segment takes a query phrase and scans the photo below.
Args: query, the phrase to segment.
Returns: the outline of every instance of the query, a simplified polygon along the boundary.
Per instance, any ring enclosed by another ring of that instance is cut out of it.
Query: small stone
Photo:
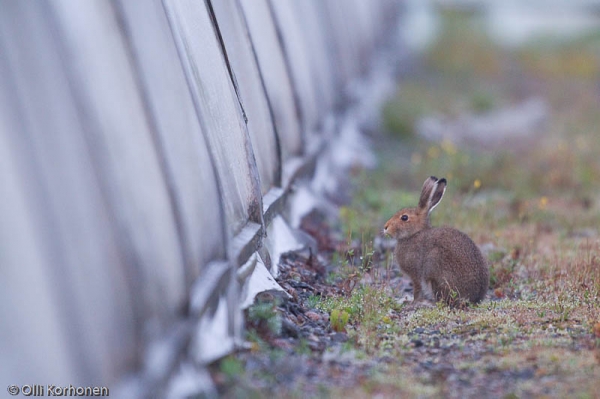
[[[313,321],[320,321],[321,319],[321,315],[313,311],[307,311],[305,314],[306,317]]]
[[[295,301],[298,301],[298,294],[296,290],[288,284],[285,284],[284,288],[292,297]]]
[[[297,317],[292,313],[288,313],[287,316],[288,319],[293,323],[297,325],[297,324],[301,324],[300,323]]]
[[[571,232],[570,237],[575,238],[592,238],[597,237],[598,233],[595,229],[591,228],[585,228],[581,229],[578,229]]]
[[[308,335],[307,340],[313,342],[320,342],[320,340],[316,335],[311,333],[311,334]]]
[[[289,336],[295,338],[297,338],[299,334],[299,330],[297,326],[293,322],[288,319],[284,317],[283,319],[282,317],[282,334],[285,336]]]
[[[325,348],[325,344],[319,341],[309,341],[308,343],[308,347],[314,352],[322,352]]]
[[[293,348],[293,347],[292,343],[282,338],[277,338],[272,341],[273,346],[274,346],[281,349],[288,350]]]
[[[348,339],[348,338],[347,334],[339,332],[338,332],[331,335],[331,340],[334,342],[338,342],[342,343],[347,341]]]
[[[520,370],[514,373],[514,377],[516,378],[523,379],[530,379],[534,377],[535,375],[535,373],[533,369],[531,368],[526,368],[522,370]]]
[[[424,328],[418,327],[419,328],[415,328],[414,333],[419,334],[421,334],[425,332],[425,329]]]
[[[423,341],[419,340],[421,339],[416,339],[411,341],[414,345],[415,349],[416,348],[420,347],[424,345]]]
[[[316,327],[313,330],[313,334],[320,337],[323,336],[325,336],[325,332],[322,328]]]

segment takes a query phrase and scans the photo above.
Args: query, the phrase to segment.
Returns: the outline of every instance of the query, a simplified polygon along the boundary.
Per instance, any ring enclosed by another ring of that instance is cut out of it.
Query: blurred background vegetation
[[[591,29],[572,38],[537,36],[518,46],[505,46],[491,38],[479,13],[452,8],[440,8],[438,34],[407,73],[403,74],[394,97],[386,103],[382,111],[385,134],[373,140],[380,157],[379,169],[356,175],[357,195],[353,203],[342,213],[353,232],[363,234],[365,230],[375,235],[387,218],[401,207],[415,204],[422,181],[430,174],[448,178],[449,184],[444,206],[436,208],[436,222],[466,226],[483,222],[503,223],[528,218],[559,224],[569,231],[585,228],[595,228],[600,220],[595,208],[600,179],[600,85],[598,70],[600,63],[600,29]],[[466,116],[475,118],[519,106],[529,98],[541,99],[548,108],[543,123],[498,145],[491,136],[489,146],[485,146],[486,136],[474,143],[443,136],[438,140],[428,140],[419,135],[418,122],[431,115],[450,121]]]

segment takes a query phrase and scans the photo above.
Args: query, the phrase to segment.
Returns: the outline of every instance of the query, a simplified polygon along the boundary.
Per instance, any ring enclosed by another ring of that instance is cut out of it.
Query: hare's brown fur
[[[406,208],[399,211],[386,223],[384,231],[397,239],[395,257],[401,269],[411,278],[414,288],[414,300],[443,300],[449,303],[454,303],[468,301],[476,304],[485,297],[488,288],[489,274],[487,264],[475,243],[465,234],[453,228],[447,227],[430,227],[429,214],[442,198],[446,185],[446,179],[439,180],[432,176],[425,181],[418,206],[414,208]]]

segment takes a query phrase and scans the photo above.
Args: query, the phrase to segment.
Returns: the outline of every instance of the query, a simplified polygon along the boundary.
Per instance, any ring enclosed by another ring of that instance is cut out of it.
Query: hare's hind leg
[[[427,281],[424,279],[416,280],[418,279],[412,279],[413,287],[414,301],[416,302],[422,300],[434,300],[432,294],[431,282]]]
[[[445,298],[445,294],[442,290],[440,282],[440,276],[443,272],[441,269],[441,256],[440,251],[436,248],[431,250],[423,263],[423,276],[421,280],[424,288],[423,289],[425,297],[430,301],[435,302]]]
[[[422,293],[421,298],[428,301],[435,302],[436,300],[436,296],[435,296],[431,280],[427,280],[423,279],[421,283],[422,289]]]
[[[431,282],[428,282],[424,280],[413,280],[413,286],[414,298],[408,309],[415,310],[423,308],[429,308],[435,306],[435,299],[432,299],[432,293]]]
[[[421,282],[415,279],[412,279],[413,289],[413,302],[417,302],[422,296]]]

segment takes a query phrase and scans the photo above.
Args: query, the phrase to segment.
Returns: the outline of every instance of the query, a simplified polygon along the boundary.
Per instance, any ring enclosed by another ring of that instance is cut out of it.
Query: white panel
[[[183,263],[179,237],[161,163],[140,94],[140,88],[132,67],[129,53],[111,4],[107,2],[90,2],[74,0],[59,0],[49,3],[57,18],[58,30],[63,42],[70,82],[83,119],[82,124],[105,197],[114,216],[120,242],[126,252],[129,276],[138,291],[136,295],[142,298],[143,305],[137,316],[147,322],[153,320],[166,326],[166,318],[182,308],[186,295]],[[146,329],[150,335],[160,333]],[[148,327],[156,323],[147,323]]]
[[[142,2],[123,0],[119,2],[126,28],[129,33],[136,70],[140,77],[150,119],[157,134],[158,147],[164,160],[168,183],[174,199],[185,257],[188,287],[201,273],[201,268],[212,260],[225,258],[224,216],[222,211],[216,177],[183,68],[162,3],[158,0]]]
[[[250,141],[235,92],[211,21],[204,3],[192,0],[165,1],[165,6],[176,36],[180,57],[184,62],[188,79],[200,117],[203,131],[206,136],[223,192],[223,199],[229,232],[236,235],[250,219],[259,223],[261,216],[261,205],[259,179]]]
[[[282,160],[286,160],[295,155],[299,155],[302,150],[302,135],[295,102],[293,89],[281,48],[277,36],[277,32],[269,8],[268,0],[240,0],[249,31],[251,37],[272,109],[282,152]]]
[[[61,311],[60,300],[54,295],[55,286],[40,231],[40,222],[32,211],[32,204],[40,198],[31,198],[23,186],[31,177],[31,170],[22,170],[17,163],[27,164],[30,154],[17,151],[8,139],[25,132],[15,120],[15,109],[9,105],[8,99],[16,94],[6,88],[7,74],[0,61],[0,71],[4,77],[0,82],[0,185],[3,189],[0,204],[0,278],[2,288],[0,292],[0,341],[0,382],[4,390],[10,384],[26,384],[32,381],[75,381],[84,379],[77,371],[77,366],[74,361],[74,354],[66,333],[65,318]],[[6,29],[1,33],[6,36]],[[51,358],[52,362],[44,361]]]
[[[333,73],[337,74],[337,69],[330,46],[324,10],[324,6],[321,0],[305,0],[292,3],[295,10],[296,19],[302,22],[302,35],[307,46],[310,50],[310,55],[309,59],[311,67],[312,84],[316,87],[318,95],[320,114],[321,118],[334,111],[334,100],[336,87]]]
[[[6,55],[7,69],[1,76],[12,83],[12,91],[5,85],[0,88],[2,96],[9,96],[0,106],[3,112],[20,121],[0,131],[13,156],[4,161],[14,168],[16,175],[6,174],[12,179],[19,177],[19,185],[0,213],[10,224],[1,223],[3,228],[16,228],[15,243],[1,253],[9,258],[1,262],[3,271],[11,277],[2,280],[24,290],[9,294],[8,303],[27,295],[31,296],[15,308],[28,315],[21,325],[4,323],[3,328],[13,328],[12,339],[22,343],[11,348],[15,356],[2,356],[44,373],[39,381],[49,380],[68,383],[94,383],[111,380],[134,363],[135,347],[135,329],[132,305],[133,294],[129,289],[123,259],[111,225],[113,219],[106,208],[83,135],[83,131],[61,59],[58,44],[44,3],[20,2],[11,4],[11,11],[0,16],[2,53]],[[30,350],[41,344],[48,346],[32,357],[20,357],[18,352]],[[62,359],[70,354],[74,370],[65,370]],[[62,350],[64,354],[57,356],[56,367],[48,361],[55,350]],[[69,342],[69,350],[54,346],[53,340]],[[36,374],[26,371],[22,376],[30,383]],[[31,281],[30,285],[21,285],[25,281]],[[57,330],[53,323],[61,325]]]
[[[297,17],[295,7],[292,2],[278,1],[271,1],[275,21],[283,41],[284,51],[290,65],[292,77],[299,99],[305,131],[309,133],[316,131],[324,110],[322,100],[318,94],[316,84],[317,84],[311,60],[314,55],[308,45],[305,32],[315,28],[316,21],[305,21]]]
[[[261,181],[261,191],[264,196],[273,185],[280,185],[279,156],[275,133],[269,107],[250,40],[241,10],[236,0],[221,0],[212,2],[219,28],[225,44],[227,55],[237,83],[243,106],[248,120],[247,125],[255,155]]]

